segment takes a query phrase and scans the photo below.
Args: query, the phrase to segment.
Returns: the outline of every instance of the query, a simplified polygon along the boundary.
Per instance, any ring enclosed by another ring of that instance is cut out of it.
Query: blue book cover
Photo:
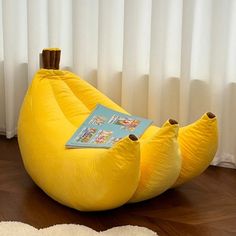
[[[99,104],[96,107],[80,127],[76,131],[69,141],[65,144],[67,148],[77,148],[81,147],[98,148],[109,148],[115,143],[124,137],[130,134],[134,134],[139,138],[147,128],[153,121],[136,116],[132,116],[122,113],[116,111]]]

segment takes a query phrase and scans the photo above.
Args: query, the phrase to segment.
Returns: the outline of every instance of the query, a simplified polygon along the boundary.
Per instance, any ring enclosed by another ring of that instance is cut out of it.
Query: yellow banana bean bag
[[[21,110],[18,125],[18,140],[25,168],[37,185],[56,201],[73,208],[84,211],[93,211],[111,209],[122,205],[128,202],[137,202],[155,197],[169,188],[177,186],[186,182],[198,175],[207,168],[214,156],[217,148],[217,120],[213,114],[208,113],[195,123],[179,129],[178,123],[173,120],[168,120],[162,127],[150,126],[138,141],[130,137],[126,137],[109,149],[97,149],[93,148],[77,149],[66,149],[65,145],[75,131],[83,122],[98,103],[123,113],[127,112],[89,84],[72,73],[67,71],[55,70],[60,67],[54,63],[59,60],[47,58],[48,65],[43,69],[39,70],[27,92]],[[46,56],[50,55],[50,50],[46,50]]]

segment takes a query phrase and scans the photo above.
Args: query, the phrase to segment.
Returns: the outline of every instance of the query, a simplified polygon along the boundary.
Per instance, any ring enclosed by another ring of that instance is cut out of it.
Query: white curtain
[[[106,94],[133,114],[151,118],[159,126],[169,118],[174,118],[183,126],[194,121],[207,111],[211,111],[217,115],[219,121],[220,135],[219,149],[213,163],[227,166],[236,167],[236,101],[236,0],[230,0],[27,0],[0,0],[0,132],[5,134],[9,138],[15,135],[19,110],[28,85],[39,67],[39,54],[44,47],[60,47],[62,51],[61,68],[73,71]]]

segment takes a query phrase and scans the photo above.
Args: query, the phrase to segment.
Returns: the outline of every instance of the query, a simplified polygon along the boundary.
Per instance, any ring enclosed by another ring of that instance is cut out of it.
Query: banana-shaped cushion
[[[83,120],[87,117],[90,112],[87,108],[74,94],[65,82],[71,76],[64,78],[64,72],[43,69],[37,73],[25,97],[20,114],[18,126],[18,138],[24,164],[27,171],[35,182],[39,186],[50,196],[57,201],[63,204],[73,208],[85,211],[105,210],[120,206],[127,202],[131,198],[137,187],[140,175],[140,151],[139,142],[131,140],[128,136],[109,149],[66,149],[65,144]]]
[[[132,198],[131,198],[129,202],[137,202],[148,199],[152,198],[160,194],[172,186],[175,182],[179,175],[181,166],[181,161],[180,157],[179,148],[177,141],[179,126],[176,121],[172,120],[168,120],[164,125],[153,134],[152,133],[151,128],[145,132],[145,135],[140,139],[141,145],[141,175],[138,187]]]
[[[149,127],[138,141],[132,140],[128,136],[109,149],[65,149],[65,144],[75,131],[88,116],[98,103],[120,112],[129,114],[123,109],[85,81],[68,71],[55,70],[54,68],[59,68],[58,63],[54,56],[50,58],[50,50],[45,50],[44,56],[48,70],[42,69],[37,73],[26,95],[20,114],[18,129],[18,137],[24,164],[28,172],[37,184],[51,197],[65,205],[84,211],[110,209],[121,205],[127,202],[137,202],[155,197],[169,188],[183,184],[199,174],[207,168],[214,156],[217,148],[217,121],[214,115],[210,113],[205,114],[201,119],[190,125],[182,128],[174,120],[169,120],[160,128],[153,125]]]
[[[217,120],[214,114],[209,112],[204,114],[200,119],[193,123],[187,126],[180,129],[179,134],[178,140],[180,147],[182,159],[182,165],[180,174],[176,182],[173,187],[176,187],[184,183],[189,181],[193,178],[201,174],[210,164],[214,157],[217,150],[218,142],[218,137]]]

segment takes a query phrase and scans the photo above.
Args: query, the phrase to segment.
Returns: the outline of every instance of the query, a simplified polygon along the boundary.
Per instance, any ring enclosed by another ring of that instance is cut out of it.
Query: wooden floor
[[[209,167],[203,174],[192,181],[176,189],[169,190],[160,196],[154,199],[140,203],[126,205],[117,209],[102,212],[88,213],[80,212],[61,205],[51,199],[35,185],[25,171],[21,159],[16,139],[6,140],[4,136],[0,136],[0,221],[19,221],[27,223],[39,228],[61,223],[74,223],[88,226],[98,231],[105,230],[114,226],[127,225],[137,225],[147,227],[157,232],[160,236],[165,235],[196,235],[200,236],[209,235],[236,235],[236,170],[216,167]]]

